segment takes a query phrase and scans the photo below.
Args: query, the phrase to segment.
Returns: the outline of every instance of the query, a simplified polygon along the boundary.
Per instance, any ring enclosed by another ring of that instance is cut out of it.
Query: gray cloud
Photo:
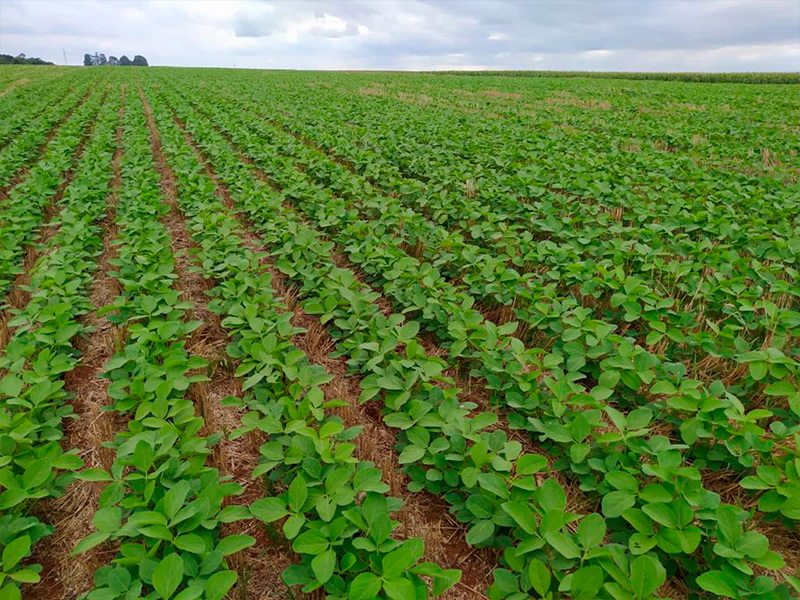
[[[145,54],[152,64],[302,68],[401,69],[475,68],[633,70],[797,70],[800,66],[800,2],[793,0],[356,0],[195,1],[170,0],[0,0],[0,51],[13,54],[23,52],[60,63],[62,47],[74,65],[85,52],[99,51],[108,54]]]

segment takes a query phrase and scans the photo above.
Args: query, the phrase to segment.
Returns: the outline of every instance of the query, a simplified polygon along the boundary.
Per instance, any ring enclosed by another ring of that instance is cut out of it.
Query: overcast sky
[[[114,56],[142,54],[154,65],[213,66],[317,69],[520,69],[704,71],[800,71],[800,0],[404,0],[261,1],[93,0],[0,0],[0,52],[16,55],[21,52],[61,64],[65,48],[69,64],[80,64],[85,52],[100,52]]]

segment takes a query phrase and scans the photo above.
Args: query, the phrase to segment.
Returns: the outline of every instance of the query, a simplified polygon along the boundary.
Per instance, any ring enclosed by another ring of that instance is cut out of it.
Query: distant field
[[[556,78],[575,77],[599,79],[613,79],[652,80],[715,83],[785,84],[800,84],[800,73],[791,73],[771,72],[767,73],[747,72],[714,73],[692,72],[629,72],[563,71],[436,71],[431,74],[510,77],[539,77]]]
[[[153,68],[8,67],[0,71],[0,599],[183,600],[424,598],[518,600],[788,599],[800,594],[800,98],[796,85],[577,78]]]

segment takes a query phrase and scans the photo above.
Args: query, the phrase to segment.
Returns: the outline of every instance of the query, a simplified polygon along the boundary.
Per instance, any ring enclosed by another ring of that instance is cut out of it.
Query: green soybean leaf
[[[8,374],[0,380],[0,394],[13,398],[18,396],[22,390],[23,386],[23,382],[15,374]]]
[[[0,600],[22,600],[21,593],[19,589],[16,585],[12,583],[8,583],[0,589]]]
[[[626,472],[622,471],[613,471],[605,474],[605,481],[618,490],[627,491],[635,493],[638,489],[638,482],[633,476]]]
[[[679,527],[675,513],[669,505],[665,503],[650,503],[643,506],[642,509],[650,518],[662,525],[669,527]]]
[[[271,523],[280,519],[288,514],[285,503],[279,498],[266,498],[255,501],[250,507],[250,511],[253,516],[266,523]]]
[[[308,496],[308,487],[305,481],[302,477],[298,476],[292,481],[288,492],[289,506],[291,511],[296,513],[300,512],[303,507]]]
[[[399,464],[407,464],[419,461],[424,457],[426,450],[424,447],[413,445],[409,445],[404,448],[398,458]]]
[[[183,579],[184,569],[183,561],[178,554],[173,553],[161,560],[153,573],[152,580],[153,586],[163,600],[170,600]]]
[[[336,555],[334,551],[329,549],[314,557],[311,563],[312,570],[320,583],[325,583],[332,577],[336,564]]]
[[[197,554],[203,554],[206,549],[206,544],[200,536],[195,534],[187,534],[176,537],[173,543],[174,545],[180,549]]]
[[[185,480],[181,480],[176,484],[165,494],[163,499],[164,513],[169,519],[172,519],[182,507],[190,490],[190,486],[189,482]]]
[[[547,461],[545,457],[537,454],[525,454],[517,459],[515,465],[517,475],[526,475],[533,474],[542,470],[547,466]]]
[[[768,364],[763,361],[755,361],[749,363],[749,371],[750,375],[754,380],[759,381],[765,377],[767,373],[768,369]]]
[[[371,573],[361,573],[355,578],[351,584],[348,596],[349,600],[373,600],[378,597],[381,587],[381,580],[375,575]]]
[[[230,535],[221,540],[219,544],[217,545],[216,550],[225,556],[238,552],[255,544],[255,539],[248,535]]]
[[[407,600],[414,599],[416,596],[414,585],[410,580],[403,578],[398,578],[394,579],[389,579],[384,582],[384,590],[387,596],[392,600]]]
[[[535,534],[537,530],[536,518],[534,513],[527,504],[523,502],[516,501],[514,502],[507,502],[502,505],[503,509],[516,523],[520,527],[528,534]]]
[[[735,598],[739,597],[739,593],[736,585],[724,572],[717,570],[713,570],[702,574],[696,579],[697,583],[702,589],[722,597]]]
[[[294,542],[292,546],[293,550],[299,553],[317,555],[325,551],[329,545],[328,539],[318,532],[314,530],[309,530],[298,537]]]
[[[460,581],[462,574],[461,570],[457,569],[448,569],[446,570],[442,570],[438,573],[433,575],[433,589],[432,589],[434,597],[441,595],[443,593],[455,585]]]
[[[297,536],[306,520],[303,514],[289,516],[284,523],[283,530],[286,537],[291,540]]]
[[[192,585],[179,592],[172,600],[195,600],[203,595],[204,589],[198,585]]]
[[[552,510],[560,512],[563,512],[566,506],[566,496],[560,485],[553,479],[547,479],[542,484],[537,491],[539,502],[546,511]]]
[[[659,588],[665,581],[665,572],[658,570],[655,560],[648,556],[642,555],[635,559],[631,565],[631,584],[634,594],[635,600],[648,600],[653,592]]]
[[[580,569],[573,574],[570,586],[570,590],[574,600],[595,600],[604,580],[603,571],[600,566],[589,566]]]
[[[87,469],[81,472],[76,474],[76,478],[80,479],[80,480],[97,482],[104,481],[112,481],[112,477],[105,471],[97,468]]]
[[[41,579],[39,573],[30,569],[24,569],[16,571],[9,574],[9,578],[15,581],[22,583],[38,583]]]
[[[240,520],[249,519],[252,515],[246,506],[231,505],[222,509],[217,516],[220,522],[227,523],[235,522]]]
[[[112,534],[116,533],[120,527],[122,514],[120,507],[107,507],[98,510],[93,517],[93,523],[96,529],[100,532]]]
[[[604,495],[601,504],[603,514],[608,518],[614,518],[618,517],[626,510],[634,506],[635,502],[635,497],[632,493],[625,491],[615,491]]]
[[[785,381],[778,381],[773,383],[764,390],[764,394],[775,396],[788,396],[793,394],[797,391],[789,382],[784,380]]]
[[[545,534],[545,538],[550,545],[566,558],[570,559],[579,558],[581,553],[578,547],[570,537],[560,532],[549,532]]]
[[[3,571],[10,572],[19,562],[23,558],[28,554],[31,546],[31,540],[29,536],[25,535],[15,539],[4,548],[2,554],[2,559]]]
[[[96,532],[91,534],[79,542],[72,551],[72,556],[80,554],[96,546],[105,541],[110,537],[110,533]]]
[[[582,547],[587,550],[597,546],[602,542],[606,534],[606,525],[604,519],[596,512],[585,517],[581,522],[578,528],[577,535]]]
[[[540,596],[544,597],[550,588],[551,576],[550,572],[544,564],[540,560],[533,558],[528,566],[528,576],[532,586]]]
[[[205,586],[205,600],[222,600],[236,582],[238,577],[235,571],[228,570],[216,573],[207,580]]]
[[[466,540],[468,544],[473,545],[479,544],[484,542],[491,538],[495,530],[495,526],[493,522],[488,520],[483,520],[477,522],[468,532],[466,536]]]
[[[382,574],[384,578],[389,579],[399,576],[413,564],[415,560],[412,550],[409,546],[404,545],[399,548],[385,555],[382,560]]]
[[[31,462],[26,468],[22,477],[23,488],[30,491],[42,485],[49,478],[52,471],[52,461],[48,459],[42,459]]]

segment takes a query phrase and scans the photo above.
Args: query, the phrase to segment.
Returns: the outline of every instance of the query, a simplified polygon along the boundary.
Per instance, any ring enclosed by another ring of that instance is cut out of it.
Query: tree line
[[[143,56],[139,55],[135,55],[132,61],[125,54],[118,58],[112,55],[107,58],[104,53],[95,53],[93,54],[86,53],[84,56],[84,66],[148,66],[148,60]]]
[[[7,54],[0,54],[0,64],[18,64],[41,65],[53,65],[54,63],[46,61],[37,57],[26,57],[25,53],[21,53],[16,56],[14,56]]]

